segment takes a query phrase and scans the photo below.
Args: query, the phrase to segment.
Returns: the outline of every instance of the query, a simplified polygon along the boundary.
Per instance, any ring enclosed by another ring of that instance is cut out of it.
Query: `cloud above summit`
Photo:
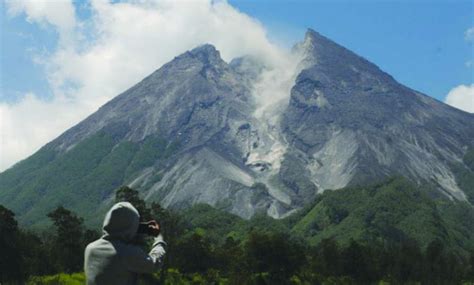
[[[220,51],[224,60],[248,54],[264,59],[268,64],[277,64],[281,57],[283,51],[268,40],[266,31],[261,23],[236,9],[224,1],[199,0],[195,1],[133,1],[129,3],[113,3],[101,0],[93,0],[86,7],[89,13],[85,19],[78,16],[77,6],[70,0],[62,1],[6,1],[9,17],[23,17],[27,21],[44,29],[54,30],[59,35],[54,49],[41,54],[34,54],[34,60],[44,68],[53,97],[46,99],[40,94],[28,93],[19,101],[12,103],[0,103],[0,128],[1,146],[0,172],[19,160],[25,158],[97,109],[116,95],[125,90],[179,54],[204,43],[211,43]]]

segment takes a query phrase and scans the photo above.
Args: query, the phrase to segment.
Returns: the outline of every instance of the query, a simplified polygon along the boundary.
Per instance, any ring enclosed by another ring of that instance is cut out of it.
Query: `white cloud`
[[[474,84],[469,85],[460,85],[452,89],[448,94],[445,99],[445,103],[457,108],[463,110],[467,112],[474,113]]]
[[[73,3],[69,0],[42,1],[28,0],[24,1],[12,0],[7,0],[6,2],[9,14],[13,16],[25,13],[28,21],[33,23],[34,22],[44,25],[48,24],[55,27],[63,38],[60,40],[65,40],[70,38],[72,32],[76,26],[76,20]]]
[[[247,54],[266,60],[267,64],[279,65],[285,53],[267,39],[265,28],[256,20],[240,12],[224,1],[199,0],[189,1],[164,0],[160,1],[135,1],[131,3],[117,3],[113,4],[103,0],[92,0],[90,6],[92,10],[91,17],[87,22],[81,22],[75,15],[74,5],[70,1],[7,1],[7,6],[11,15],[26,15],[26,19],[32,23],[55,28],[59,34],[59,40],[55,50],[46,55],[39,55],[39,62],[45,66],[49,83],[54,96],[50,101],[40,100],[31,93],[18,103],[12,104],[0,103],[1,135],[0,170],[5,169],[20,159],[26,157],[95,110],[109,100],[179,54],[204,43],[214,44],[225,60]]]
[[[474,41],[474,27],[472,27],[468,29],[465,32],[464,37],[465,35],[465,40],[470,42]]]
[[[18,160],[27,156],[53,138],[59,135],[60,132],[71,126],[72,122],[77,122],[81,117],[85,115],[84,112],[76,112],[72,111],[74,105],[70,102],[66,102],[62,98],[48,103],[38,99],[34,94],[29,93],[23,99],[20,104],[10,105],[4,104],[0,104],[0,142],[1,146],[0,157],[0,167],[4,169]]]

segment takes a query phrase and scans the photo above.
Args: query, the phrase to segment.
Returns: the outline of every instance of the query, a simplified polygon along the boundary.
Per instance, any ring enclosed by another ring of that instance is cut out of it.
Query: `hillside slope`
[[[368,184],[396,175],[404,176],[418,185],[425,185],[426,199],[439,198],[472,202],[474,197],[471,185],[473,170],[469,151],[474,145],[474,115],[455,109],[400,84],[373,64],[310,29],[304,41],[295,47],[291,72],[277,72],[255,59],[244,57],[228,63],[221,59],[219,52],[212,45],[203,45],[178,56],[138,83],[103,106],[96,112],[46,145],[33,155],[0,174],[0,203],[13,210],[23,225],[42,226],[46,221],[45,214],[59,205],[70,208],[85,218],[88,223],[95,223],[112,201],[113,191],[122,184],[138,190],[147,201],[159,201],[164,207],[183,209],[199,203],[207,204],[247,219],[261,211],[274,218],[284,218],[304,206],[325,190]],[[292,83],[290,91],[270,85],[281,80]],[[273,100],[271,95],[278,97],[275,103],[262,108],[262,98]],[[392,210],[397,211],[406,206],[401,205]],[[276,77],[265,84],[265,78]]]
[[[467,202],[451,202],[444,200],[435,201],[426,195],[426,190],[411,183],[403,178],[395,178],[380,184],[356,188],[347,188],[342,191],[328,191],[318,197],[314,203],[296,216],[291,218],[296,222],[292,224],[292,232],[309,240],[314,245],[326,238],[333,238],[346,244],[352,239],[378,243],[385,241],[400,242],[410,239],[416,240],[420,245],[427,246],[431,241],[440,240],[445,244],[457,249],[463,249],[474,248],[474,209]]]

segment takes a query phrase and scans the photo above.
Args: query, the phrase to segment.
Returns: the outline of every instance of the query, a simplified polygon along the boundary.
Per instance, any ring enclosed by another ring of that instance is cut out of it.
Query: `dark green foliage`
[[[474,280],[474,252],[473,250],[470,254],[468,264],[467,274],[467,280]]]
[[[52,145],[48,145],[26,160],[19,163],[10,169],[0,174],[0,203],[6,204],[17,214],[21,224],[38,229],[45,229],[50,224],[46,216],[56,205],[61,205],[76,212],[83,217],[89,226],[96,226],[101,222],[97,219],[106,211],[96,206],[113,197],[115,189],[129,182],[137,172],[145,167],[154,167],[159,170],[161,161],[170,157],[178,148],[178,143],[170,143],[157,136],[146,137],[142,142],[119,141],[118,139],[122,134],[121,125],[107,127],[95,134],[85,139],[60,156]],[[156,174],[154,182],[161,178]]]
[[[143,216],[159,221],[168,246],[164,269],[159,274],[140,276],[140,284],[228,284],[375,284],[383,281],[392,284],[460,284],[474,281],[474,253],[471,240],[473,231],[474,218],[471,205],[446,201],[433,202],[405,180],[398,178],[367,187],[328,192],[316,198],[313,204],[292,217],[282,220],[274,220],[263,214],[258,214],[248,221],[207,205],[197,205],[179,214],[163,208],[158,203],[146,204],[136,191],[128,187],[121,187],[115,192],[116,201],[128,201],[135,205]],[[23,280],[28,276],[78,271],[82,270],[82,261],[67,256],[77,255],[81,257],[86,243],[98,237],[94,231],[84,230],[81,217],[60,206],[48,216],[53,219],[55,230],[52,234],[40,236],[19,230],[12,213],[5,209],[2,213],[2,227],[9,224],[18,234],[15,241],[9,245],[21,256],[18,264],[12,263],[9,273],[13,280]],[[50,284],[48,280],[69,280],[67,274],[35,279],[38,284]]]
[[[467,262],[463,258],[461,261],[460,258],[446,249],[445,245],[439,241],[433,241],[428,246],[425,253],[422,270],[422,282],[426,284],[446,284],[441,280],[450,280],[452,284],[461,284],[466,275],[468,268],[465,268],[458,266],[460,263],[466,266]]]
[[[258,273],[265,272],[269,274],[269,281],[273,284],[285,284],[289,282],[289,278],[297,272],[306,261],[306,257],[304,253],[304,248],[300,244],[289,239],[289,237],[281,234],[264,234],[256,232],[251,232],[245,245],[245,249],[246,257],[250,271],[254,273]]]
[[[80,218],[74,215],[69,211],[62,207],[58,207],[57,209],[49,213],[48,216],[53,222],[56,230],[55,234],[50,237],[53,241],[49,250],[53,260],[55,260],[56,270],[60,271],[71,270],[67,273],[78,271],[80,269],[81,257],[80,253],[81,253],[82,242],[80,239],[82,235],[82,226],[83,220]]]
[[[102,159],[112,148],[114,143],[112,139],[102,132],[96,135],[83,141],[71,150],[55,160],[51,160],[36,171],[31,171],[30,175],[33,176],[29,179],[22,179],[21,182],[13,185],[9,183],[2,183],[0,200],[4,201],[3,195],[16,192],[21,193],[13,197],[9,203],[15,211],[23,213],[22,218],[26,224],[38,223],[37,217],[42,217],[38,220],[44,224],[45,220],[40,219],[56,205],[62,205],[68,207],[76,201],[83,201],[84,204],[95,195],[90,195],[88,188],[91,183],[88,179],[84,179],[88,174],[98,167]],[[4,179],[9,180],[9,174],[6,172],[1,174],[0,180]],[[50,150],[39,150],[41,152]],[[91,197],[87,199],[83,198]]]
[[[0,205],[0,247],[1,251],[0,258],[0,276],[2,284],[23,284],[28,277],[34,275],[39,275],[52,274],[60,272],[77,272],[82,270],[83,264],[84,249],[87,243],[97,238],[98,234],[93,231],[83,229],[82,219],[70,211],[62,207],[57,208],[48,214],[54,225],[54,232],[43,234],[40,238],[37,234],[30,232],[21,230],[17,227],[17,223],[13,216],[12,212]]]
[[[232,231],[236,230],[244,221],[239,217],[224,211],[215,209],[208,205],[204,204],[198,204],[183,212],[182,218],[189,228],[199,228],[206,229],[206,238],[215,243],[221,243],[225,241],[228,235],[232,236],[237,233]]]
[[[86,236],[83,225],[83,219],[61,206],[48,214],[48,216],[53,222],[55,229],[55,233],[51,236],[49,252],[54,263],[54,268],[60,272],[65,272],[70,273],[82,270],[84,254],[83,254],[86,244],[98,237],[90,231],[88,231]]]
[[[152,202],[150,208],[152,219],[154,219],[159,223],[162,228],[162,232],[166,235],[167,239],[173,243],[177,240],[182,233],[184,226],[184,222],[181,216],[177,214],[171,210],[164,209],[159,203]]]
[[[151,212],[146,205],[145,201],[140,198],[139,196],[139,192],[130,188],[127,186],[122,186],[116,191],[115,196],[115,202],[128,202],[132,204],[138,211],[140,214],[140,221],[148,221],[152,219],[151,214]]]
[[[372,260],[371,259],[370,252],[367,251],[365,247],[359,244],[353,240],[351,240],[350,244],[345,248],[342,251],[340,255],[342,266],[341,271],[343,276],[349,276],[355,280],[357,284],[369,284],[378,280],[378,276],[377,276],[371,272],[375,266],[371,264]]]
[[[0,283],[11,281],[22,281],[25,276],[24,272],[21,269],[22,261],[22,257],[19,244],[20,236],[17,221],[15,220],[13,212],[0,205]]]
[[[211,245],[198,231],[189,235],[186,235],[179,239],[174,249],[172,258],[170,259],[174,266],[180,269],[183,273],[191,273],[196,272],[201,273],[205,273],[208,269],[216,266],[216,261],[213,257],[213,253],[211,247]]]
[[[334,239],[324,239],[315,247],[310,251],[309,255],[312,261],[312,272],[318,272],[324,276],[338,276],[341,274],[342,270],[341,271],[342,266],[341,261],[342,261],[341,252],[339,247],[337,243]]]
[[[222,245],[215,248],[215,257],[217,261],[216,268],[224,274],[228,275],[239,275],[238,272],[248,272],[249,270],[247,265],[244,261],[244,252],[243,248],[238,241],[231,237],[227,237],[225,241]],[[236,279],[237,276],[234,276],[233,279]]]
[[[138,171],[144,169],[142,168],[153,166],[153,164],[162,159],[167,158],[173,154],[177,149],[178,144],[174,143],[170,144],[165,140],[159,137],[154,136],[150,136],[140,143],[138,151],[134,154],[133,158],[128,166],[126,170],[125,176],[129,177],[134,174]]]
[[[290,229],[287,223],[283,221],[273,219],[264,213],[257,213],[249,220],[245,220],[235,215],[222,210],[217,209],[205,204],[197,204],[181,213],[181,220],[187,228],[198,228],[205,229],[204,234],[207,239],[214,243],[221,244],[224,242],[230,237],[236,240],[243,241],[248,233],[252,231],[256,231],[264,233],[288,233]]]
[[[37,152],[25,160],[23,160],[16,164],[11,168],[4,171],[0,177],[1,183],[7,185],[16,185],[20,184],[25,183],[25,180],[35,179],[36,175],[36,171],[42,166],[47,164],[55,158],[56,154],[48,144]],[[10,194],[15,194],[12,190]]]
[[[29,279],[27,285],[57,285],[61,284],[70,285],[81,285],[85,284],[85,275],[82,273],[66,274],[63,273],[54,275],[46,276],[35,276]]]
[[[251,231],[257,231],[271,233],[276,233],[289,234],[290,228],[287,224],[281,221],[274,219],[270,217],[265,213],[256,213],[252,218],[241,225],[241,231],[245,234]]]
[[[53,240],[50,239],[45,235],[41,238],[33,232],[23,231],[22,230],[19,242],[19,247],[21,248],[20,253],[23,259],[21,268],[28,276],[32,273],[39,275],[49,274],[57,272],[53,265],[54,261],[51,257],[50,251],[51,245],[50,247],[49,242]]]
[[[396,178],[383,183],[366,187],[352,188],[336,191],[326,191],[314,202],[312,208],[301,212],[290,219],[293,223],[292,232],[309,240],[314,245],[327,238],[334,238],[338,241],[347,244],[353,239],[367,243],[400,242],[406,240],[415,239],[420,245],[427,246],[431,241],[439,239],[451,247],[461,251],[470,247],[474,239],[474,225],[472,221],[474,210],[469,206],[459,202],[435,201],[426,195],[424,189],[419,189],[403,178]]]
[[[415,282],[416,280],[420,280],[422,274],[423,256],[420,248],[417,242],[412,240],[407,240],[399,244],[391,244],[387,247],[386,252],[381,259],[382,268],[386,268],[390,275],[392,282],[398,281],[404,283]]]

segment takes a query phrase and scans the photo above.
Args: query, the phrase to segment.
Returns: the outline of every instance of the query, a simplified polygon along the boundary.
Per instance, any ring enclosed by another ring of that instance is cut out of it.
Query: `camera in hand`
[[[145,223],[140,223],[137,232],[139,234],[143,234],[152,236],[156,236],[159,234],[160,230],[153,227],[151,225],[149,222],[143,222]]]

